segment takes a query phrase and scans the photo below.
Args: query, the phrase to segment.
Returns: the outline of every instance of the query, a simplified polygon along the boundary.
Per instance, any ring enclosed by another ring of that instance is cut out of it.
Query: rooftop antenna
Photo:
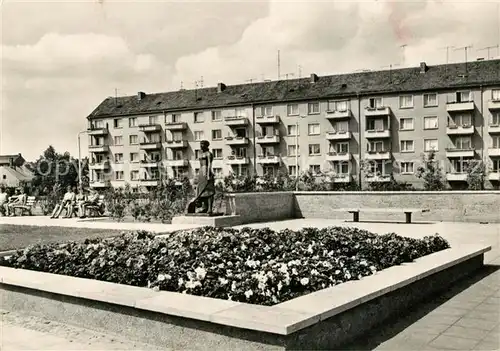
[[[402,44],[404,45],[400,45],[400,47],[402,50],[402,65],[404,66],[406,62],[404,61],[406,61],[405,58],[405,48],[409,45],[405,44]]]
[[[203,76],[201,76],[200,83],[200,87],[203,88],[204,81],[203,80]]]
[[[499,44],[497,44],[497,45],[485,47],[477,50],[478,51],[488,50],[487,51],[487,59],[490,59],[490,49],[496,48],[498,51],[499,47]]]
[[[473,47],[472,45],[469,45],[461,47],[455,49],[455,51],[460,50],[464,50],[465,58],[465,69],[467,75],[467,62],[468,62],[467,60],[468,56],[467,58],[467,53],[468,49],[469,49]]]
[[[298,65],[298,74],[299,78],[301,78],[302,70],[302,66],[300,65]]]
[[[280,77],[285,77],[285,81],[286,79],[287,81],[289,76],[293,76],[296,74],[292,73],[287,73],[285,74],[284,74]]]
[[[281,76],[280,71],[280,50],[278,50],[277,55],[277,68],[278,74],[278,78],[279,80]]]
[[[392,83],[392,71],[393,67],[397,67],[401,65],[397,64],[389,64],[391,65],[381,67],[382,69],[387,68],[389,68],[389,71],[390,83]]]
[[[180,84],[180,90],[183,90],[183,81],[181,81]]]

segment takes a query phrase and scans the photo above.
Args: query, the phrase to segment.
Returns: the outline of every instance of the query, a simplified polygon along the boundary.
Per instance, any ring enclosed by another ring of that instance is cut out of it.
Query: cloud
[[[460,46],[474,44],[475,48],[498,43],[500,34],[499,27],[500,15],[498,2],[438,1],[433,0],[410,2],[401,1],[317,2],[287,2],[278,0],[271,1],[268,15],[253,22],[244,32],[239,41],[233,44],[216,46],[178,59],[175,65],[177,74],[172,81],[193,81],[202,74],[206,83],[213,85],[220,80],[229,83],[241,83],[250,78],[277,78],[277,50],[281,55],[281,73],[294,73],[297,77],[300,64],[303,75],[312,72],[323,74],[338,73],[360,69],[380,69],[384,67],[416,65],[422,60],[431,64],[444,63],[446,55],[442,48],[449,45]],[[463,52],[450,50],[450,61],[462,61],[464,56]],[[481,54],[474,49],[469,51],[469,60]]]

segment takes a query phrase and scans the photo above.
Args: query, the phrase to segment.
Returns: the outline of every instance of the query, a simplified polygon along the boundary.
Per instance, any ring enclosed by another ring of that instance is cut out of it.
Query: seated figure
[[[74,202],[76,196],[71,187],[72,186],[68,186],[67,191],[64,195],[63,199],[60,203],[56,205],[50,218],[52,219],[56,218],[60,218],[59,217],[64,209],[66,209],[66,217],[68,216],[68,212],[71,213],[72,211],[73,202]]]
[[[21,206],[25,205],[27,200],[27,196],[24,190],[25,189],[21,187],[21,188],[16,190],[16,195],[10,197],[7,206],[6,205],[7,212],[6,214],[11,216],[15,216],[15,207]]]

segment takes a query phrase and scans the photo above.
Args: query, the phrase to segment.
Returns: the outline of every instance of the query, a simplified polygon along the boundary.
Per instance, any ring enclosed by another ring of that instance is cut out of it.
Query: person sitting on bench
[[[16,190],[17,195],[15,195],[9,198],[9,202],[6,207],[7,211],[7,215],[14,216],[15,216],[15,207],[18,206],[23,206],[25,205],[27,200],[27,196],[24,190],[25,189],[21,187],[21,188]]]
[[[80,212],[82,206],[86,201],[86,196],[84,193],[84,192],[83,188],[79,188],[79,191],[75,199],[75,205],[73,206],[73,210],[72,214],[74,213],[79,217],[81,217]]]
[[[50,218],[52,219],[57,218],[59,217],[64,209],[66,209],[66,219],[72,212],[72,207],[76,196],[71,187],[72,186],[68,186],[67,188],[67,192],[65,193],[61,203],[56,205]]]
[[[99,195],[99,193],[94,189],[90,189],[90,193],[88,196],[87,200],[82,203],[79,207],[79,214],[80,218],[85,218],[86,216],[87,207],[90,206],[94,206],[98,205]]]

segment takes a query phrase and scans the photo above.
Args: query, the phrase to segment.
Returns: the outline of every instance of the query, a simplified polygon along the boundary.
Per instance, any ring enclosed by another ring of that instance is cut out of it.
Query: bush
[[[402,237],[395,234],[377,235],[357,228],[331,227],[323,229],[307,228],[297,231],[287,229],[277,232],[268,228],[260,229],[244,228],[240,230],[206,227],[174,233],[167,237],[155,238],[153,234],[142,231],[113,238],[88,240],[63,244],[36,245],[18,251],[7,259],[0,257],[0,265],[124,284],[263,305],[271,305],[348,281],[360,279],[381,270],[448,248],[450,244],[438,235],[417,239]]]
[[[418,167],[416,174],[417,178],[423,179],[424,183],[424,189],[430,191],[438,191],[446,189],[446,183],[443,171],[439,164],[439,162],[436,158],[436,152],[432,150],[426,154],[422,155],[422,160],[423,166]]]

